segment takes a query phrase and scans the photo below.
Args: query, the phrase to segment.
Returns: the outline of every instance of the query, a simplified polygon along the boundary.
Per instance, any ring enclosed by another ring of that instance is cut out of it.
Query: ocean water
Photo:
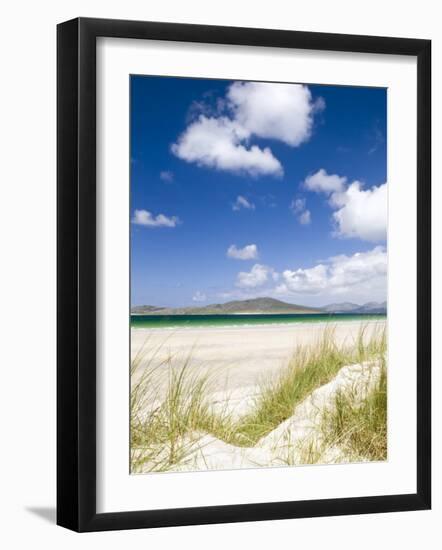
[[[359,321],[382,320],[386,320],[386,315],[378,314],[353,314],[342,313],[338,314],[252,314],[236,315],[232,314],[197,315],[131,315],[131,328],[181,328],[247,326],[309,323],[322,323],[327,322],[334,323],[344,321]]]

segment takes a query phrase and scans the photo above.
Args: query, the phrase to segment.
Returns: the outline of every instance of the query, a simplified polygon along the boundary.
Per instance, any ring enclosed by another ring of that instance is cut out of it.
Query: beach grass
[[[368,339],[363,327],[355,340],[337,346],[332,327],[324,330],[315,345],[297,347],[287,365],[273,376],[260,382],[260,391],[250,412],[235,421],[227,411],[213,413],[209,398],[215,373],[209,376],[193,364],[194,349],[177,368],[175,364],[176,358],[170,355],[160,360],[160,347],[151,349],[148,339],[131,364],[132,387],[131,396],[131,472],[172,470],[186,459],[193,449],[192,434],[207,433],[227,443],[242,447],[252,447],[293,414],[294,408],[317,388],[331,381],[343,366],[373,359],[384,359],[386,348],[385,329],[374,330]],[[372,460],[378,460],[386,451],[386,376],[384,367],[378,390],[358,406],[350,394],[338,394],[334,410],[325,415],[321,425],[323,440],[330,444],[339,444],[346,452]],[[320,453],[311,448],[304,463],[312,463],[319,459]],[[158,381],[161,377],[163,388]],[[157,376],[161,370],[162,377]]]
[[[338,346],[335,342],[333,335],[333,327],[325,329],[317,343],[311,346],[301,346],[297,348],[287,366],[277,373],[275,377],[262,381],[260,394],[256,401],[253,411],[241,419],[235,430],[231,443],[243,446],[252,446],[292,415],[294,407],[302,401],[317,388],[329,382],[338,372],[345,365],[364,362],[368,359],[384,355],[386,347],[386,338],[385,331],[375,331],[369,340],[365,340],[365,327],[361,328],[355,342]]]
[[[191,356],[187,357],[182,366],[177,369],[173,367],[173,356],[168,356],[165,360],[154,362],[159,349],[150,354],[145,353],[136,357],[132,363],[131,376],[134,377],[143,366],[142,374],[132,387],[131,396],[131,469],[134,473],[147,463],[152,471],[165,471],[182,461],[190,450],[190,443],[183,438],[188,433],[206,428],[207,420],[210,415],[207,400],[209,377],[202,375],[192,367]],[[167,372],[166,392],[162,392],[156,380],[156,375],[159,369]],[[143,359],[148,357],[147,364],[143,364]]]
[[[381,373],[374,387],[370,389],[362,400],[350,389],[338,392],[335,398],[334,407],[324,411],[321,426],[322,437],[324,446],[329,446],[339,447],[346,456],[354,460],[382,461],[387,459],[387,372],[384,358],[381,358]]]

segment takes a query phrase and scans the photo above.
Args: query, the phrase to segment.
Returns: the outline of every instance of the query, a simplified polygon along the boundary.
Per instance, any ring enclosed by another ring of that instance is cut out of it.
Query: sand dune
[[[359,400],[363,399],[379,380],[381,365],[379,361],[369,361],[364,363],[346,366],[341,369],[333,380],[315,390],[294,409],[292,415],[252,447],[239,447],[222,441],[208,433],[189,433],[181,444],[189,448],[186,459],[174,467],[174,471],[193,471],[280,466],[294,464],[303,464],[303,453],[307,446],[312,445],[321,455],[318,459],[322,464],[339,463],[354,461],[354,457],[347,456],[339,447],[322,446],[322,437],[320,426],[323,413],[333,407],[337,393],[351,390],[353,395]],[[152,465],[146,461],[139,473],[148,472]],[[228,406],[237,406],[226,396]],[[246,412],[243,408],[242,413]]]

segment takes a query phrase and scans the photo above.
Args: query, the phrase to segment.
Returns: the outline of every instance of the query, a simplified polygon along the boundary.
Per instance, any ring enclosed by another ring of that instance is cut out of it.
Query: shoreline
[[[159,317],[164,316],[168,317],[179,316],[219,316],[242,315],[318,315],[333,314],[335,313],[324,311],[291,311],[283,312],[249,311],[239,312],[217,313],[182,313],[184,314],[175,313],[167,314],[159,312],[155,309],[154,311],[141,313],[137,312],[130,312],[130,316],[146,316]]]
[[[147,331],[156,331],[205,330],[209,331],[214,330],[237,329],[258,329],[263,328],[268,329],[270,328],[305,327],[310,325],[314,327],[323,328],[344,323],[347,325],[353,324],[366,325],[376,323],[387,323],[387,316],[379,316],[379,318],[372,318],[364,320],[358,319],[332,319],[328,321],[324,320],[319,320],[309,319],[296,321],[278,322],[265,322],[229,324],[203,324],[199,325],[195,324],[184,325],[186,324],[163,326],[135,326],[131,325],[129,329],[136,331],[142,330]]]

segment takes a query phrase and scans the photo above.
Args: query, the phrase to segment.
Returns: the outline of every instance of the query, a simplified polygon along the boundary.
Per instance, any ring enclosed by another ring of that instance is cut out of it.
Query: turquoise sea
[[[220,314],[209,315],[131,315],[131,328],[182,328],[236,326],[246,326],[284,324],[315,323],[350,321],[358,321],[381,320],[386,319],[386,315],[378,314],[349,314],[344,313],[340,314],[269,314],[219,315]]]

